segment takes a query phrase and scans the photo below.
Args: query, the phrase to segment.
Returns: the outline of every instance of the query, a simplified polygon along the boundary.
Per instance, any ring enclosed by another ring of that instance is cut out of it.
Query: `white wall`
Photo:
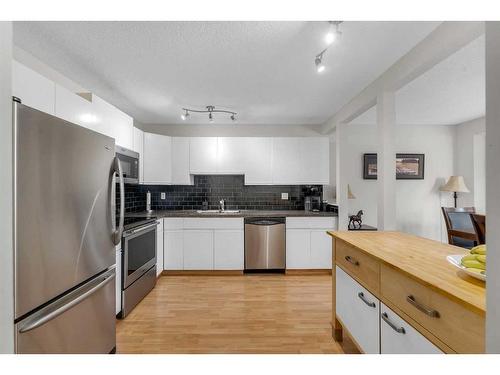
[[[397,229],[402,231],[437,240],[446,240],[444,224],[440,210],[441,205],[452,204],[451,196],[440,193],[439,188],[444,183],[446,178],[454,172],[454,147],[455,131],[453,126],[396,126],[396,153],[425,153],[425,180],[396,180],[396,197]],[[354,213],[361,209],[364,211],[364,223],[377,226],[377,180],[363,180],[363,154],[375,152],[377,143],[376,126],[372,125],[349,125],[348,130],[348,155],[345,156],[352,167],[348,169],[347,178],[356,199],[349,200],[349,212]]]
[[[487,286],[486,344],[486,353],[500,353],[500,300],[499,296],[500,284],[500,233],[496,228],[500,228],[500,173],[500,49],[500,22],[486,22],[486,143],[486,173],[487,177],[486,186],[486,197],[487,205],[488,227],[495,230],[489,230],[487,236],[488,257],[487,270],[488,277]]]
[[[460,207],[476,206],[475,198],[474,169],[474,136],[485,132],[485,117],[470,121],[457,125],[456,126],[455,157],[455,174],[464,176],[465,183],[470,191],[470,193],[459,193],[458,196],[457,205]]]
[[[2,165],[0,169],[0,221],[0,346],[0,353],[14,353],[14,333],[13,324],[14,320],[13,311],[14,296],[13,273],[14,264],[13,259],[13,252],[12,183],[12,101],[11,83],[12,79],[11,71],[12,53],[12,22],[0,22],[0,161]]]

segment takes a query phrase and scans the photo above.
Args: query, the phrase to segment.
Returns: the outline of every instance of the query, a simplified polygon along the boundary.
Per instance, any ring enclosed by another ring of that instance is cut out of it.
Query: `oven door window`
[[[117,154],[119,161],[120,159],[122,169],[122,173],[124,178],[128,178],[137,179],[138,177],[138,160],[135,158],[122,154]]]
[[[150,261],[156,258],[156,230],[145,232],[138,236],[127,240],[127,247],[128,275],[132,274]]]

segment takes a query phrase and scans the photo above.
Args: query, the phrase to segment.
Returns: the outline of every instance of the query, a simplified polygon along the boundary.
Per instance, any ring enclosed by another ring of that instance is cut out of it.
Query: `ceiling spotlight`
[[[186,110],[185,109],[185,113],[181,115],[181,118],[184,122],[189,116],[189,112]]]
[[[334,42],[339,39],[342,33],[339,29],[339,26],[342,21],[329,21],[330,25],[330,28],[328,32],[325,37],[325,41],[328,46],[332,44]]]
[[[316,56],[315,61],[316,68],[318,73],[320,73],[324,71],[325,69],[325,67],[323,63],[322,64],[323,53],[326,51],[322,51],[319,55]]]

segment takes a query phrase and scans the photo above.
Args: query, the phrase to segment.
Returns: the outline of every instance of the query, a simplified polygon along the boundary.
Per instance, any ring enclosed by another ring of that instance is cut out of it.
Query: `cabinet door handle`
[[[364,303],[370,307],[374,308],[376,307],[376,303],[375,302],[371,302],[366,299],[363,292],[359,292],[358,295],[358,296]]]
[[[416,308],[427,315],[434,318],[438,318],[440,317],[440,313],[436,310],[427,307],[416,301],[415,297],[412,295],[408,295],[406,299],[408,303],[409,303]]]
[[[345,260],[356,266],[359,266],[359,262],[355,259],[350,256],[345,256]]]
[[[404,328],[405,327],[398,327],[389,319],[388,314],[384,312],[384,313],[381,314],[381,317],[392,329],[401,334],[405,334],[406,332]]]

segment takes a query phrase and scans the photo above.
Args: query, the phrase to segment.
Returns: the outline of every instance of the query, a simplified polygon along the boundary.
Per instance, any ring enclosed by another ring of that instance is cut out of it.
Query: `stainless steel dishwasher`
[[[255,217],[255,218],[245,218],[245,271],[284,271],[286,266],[286,261],[285,218],[281,217]]]

